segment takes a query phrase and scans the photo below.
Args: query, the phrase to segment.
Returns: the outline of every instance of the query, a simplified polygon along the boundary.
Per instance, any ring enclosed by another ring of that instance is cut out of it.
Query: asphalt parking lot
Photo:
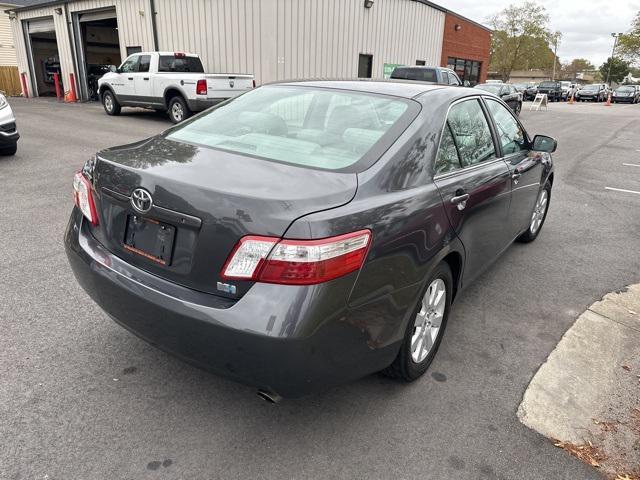
[[[620,190],[640,191],[640,159],[640,105],[550,104],[548,111],[530,112],[526,103],[521,116],[530,133],[544,133],[557,137],[556,175],[550,211],[541,235],[533,244],[512,246],[501,259],[456,301],[441,349],[425,378],[408,386],[375,375],[315,396],[271,405],[260,401],[251,389],[200,371],[144,343],[107,318],[74,281],[63,250],[62,235],[72,206],[71,181],[73,174],[95,150],[144,138],[171,126],[166,118],[153,113],[135,112],[107,118],[99,105],[59,105],[49,101],[12,99],[22,137],[16,157],[0,158],[0,402],[0,479],[229,479],[236,478],[577,479],[600,478],[597,473],[518,422],[516,411],[531,378],[582,310],[606,293],[638,281],[640,267],[640,195]]]

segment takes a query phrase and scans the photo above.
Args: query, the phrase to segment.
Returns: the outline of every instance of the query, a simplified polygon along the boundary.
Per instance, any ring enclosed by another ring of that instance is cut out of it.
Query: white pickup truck
[[[202,63],[197,55],[188,53],[162,52],[141,52],[130,55],[119,67],[112,67],[112,71],[98,79],[98,91],[106,113],[110,115],[119,115],[122,106],[149,108],[167,112],[172,122],[177,123],[189,117],[192,112],[197,112],[245,92],[255,87],[253,75],[243,74],[205,74]]]

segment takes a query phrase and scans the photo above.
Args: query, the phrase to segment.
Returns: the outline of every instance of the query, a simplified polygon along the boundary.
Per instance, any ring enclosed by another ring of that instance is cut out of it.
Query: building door
[[[32,87],[33,96],[55,96],[55,92],[54,73],[61,74],[60,61],[53,17],[42,18],[26,21],[25,37],[30,68],[30,76]],[[62,78],[60,75],[60,82]]]
[[[359,54],[358,73],[358,78],[372,78],[372,70],[373,56],[368,54]]]
[[[84,100],[98,100],[97,82],[100,77],[109,71],[112,65],[119,66],[121,62],[121,52],[116,12],[114,8],[104,9],[73,13],[73,19],[78,57],[80,97]]]

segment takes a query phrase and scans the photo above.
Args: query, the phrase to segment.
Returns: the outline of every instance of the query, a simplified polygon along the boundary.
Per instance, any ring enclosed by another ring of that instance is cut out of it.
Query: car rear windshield
[[[502,84],[480,84],[482,85],[478,85],[474,88],[476,88],[492,93],[496,95],[499,95],[504,85]]]
[[[437,82],[437,77],[435,69],[423,68],[416,68],[396,67],[393,71],[390,78],[393,79],[399,79],[419,81],[430,82]]]
[[[159,62],[158,72],[181,72],[204,73],[204,68],[199,58],[190,56],[178,57],[171,55],[160,55]]]
[[[360,171],[374,162],[397,138],[413,119],[419,110],[418,103],[403,98],[341,90],[309,87],[273,85],[255,89],[170,130],[167,139],[180,141],[290,164],[331,170]]]

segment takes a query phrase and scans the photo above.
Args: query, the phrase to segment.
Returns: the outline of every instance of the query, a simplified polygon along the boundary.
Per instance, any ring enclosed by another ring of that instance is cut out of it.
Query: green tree
[[[619,58],[615,57],[613,58],[609,57],[606,62],[601,65],[599,69],[601,76],[606,80],[609,72],[609,82],[613,82],[618,83],[622,81],[625,76],[629,73],[630,66],[629,62]]]
[[[589,60],[581,58],[576,58],[569,63],[562,66],[562,74],[563,78],[571,79],[575,79],[578,73],[586,71],[593,71],[597,69]]]
[[[618,47],[617,52],[627,60],[632,63],[640,62],[640,12],[638,12],[635,17],[632,23],[631,28],[628,32],[622,35],[618,40]]]
[[[501,78],[506,81],[514,69],[529,68],[541,68],[541,62],[547,68],[553,65],[553,51],[549,61],[549,42],[552,37],[549,27],[549,16],[543,6],[531,0],[527,1],[519,5],[511,5],[494,16],[490,22],[494,30],[492,38],[490,69],[498,72]]]

